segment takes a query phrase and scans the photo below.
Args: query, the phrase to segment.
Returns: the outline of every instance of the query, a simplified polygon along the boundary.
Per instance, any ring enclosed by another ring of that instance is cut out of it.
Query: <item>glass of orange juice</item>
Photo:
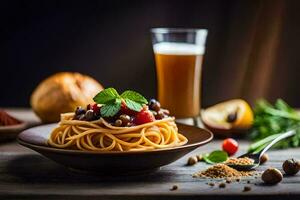
[[[158,89],[158,99],[160,102],[162,107],[169,109],[172,114],[174,114],[177,119],[189,118],[193,118],[194,125],[197,125],[196,121],[200,114],[201,104],[200,105],[201,83],[202,62],[205,50],[205,44],[208,31],[205,29],[158,28],[157,28],[151,29],[152,37],[152,41],[155,58]]]

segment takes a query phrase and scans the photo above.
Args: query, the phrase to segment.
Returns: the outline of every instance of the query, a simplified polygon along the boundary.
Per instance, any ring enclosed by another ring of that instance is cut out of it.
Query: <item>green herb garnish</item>
[[[300,146],[300,116],[297,111],[288,105],[287,103],[280,99],[278,99],[273,106],[268,102],[264,100],[258,101],[254,109],[254,120],[253,127],[250,134],[251,138],[255,143],[251,144],[248,150],[250,152],[257,152],[262,149],[278,136],[287,131],[292,129],[296,130],[296,135],[279,142],[273,148],[281,148],[296,147]]]
[[[219,150],[215,150],[217,151],[214,151],[208,154],[204,155],[203,160],[207,163],[211,164],[220,163],[226,161],[228,159],[228,155],[225,151]]]
[[[118,113],[121,108],[122,101],[124,101],[127,107],[131,110],[139,112],[142,108],[143,105],[148,103],[146,99],[140,94],[136,92],[131,90],[128,90],[124,91],[120,96],[119,93],[113,88],[106,88],[97,94],[93,99],[96,103],[101,104],[103,105],[100,112],[103,117],[111,117]]]

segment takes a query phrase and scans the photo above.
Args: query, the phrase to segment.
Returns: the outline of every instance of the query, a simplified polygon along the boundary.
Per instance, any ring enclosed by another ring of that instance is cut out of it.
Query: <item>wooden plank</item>
[[[19,196],[40,196],[44,195],[47,196],[48,194],[68,197],[68,195],[77,196],[96,196],[100,197],[105,196],[133,197],[138,196],[143,196],[154,197],[157,199],[164,199],[161,197],[171,197],[175,196],[186,197],[193,197],[198,196],[198,198],[202,196],[228,197],[235,196],[250,196],[273,195],[274,197],[277,195],[292,195],[299,196],[298,184],[280,184],[275,186],[255,185],[251,185],[252,190],[248,192],[242,192],[245,184],[233,183],[222,189],[216,186],[214,187],[209,186],[204,183],[192,182],[178,184],[179,189],[175,191],[169,191],[173,184],[163,184],[157,183],[153,184],[143,183],[133,183],[121,182],[116,184],[98,183],[92,184],[88,183],[76,184],[72,183],[66,184],[38,184],[24,185],[4,184],[0,184],[0,197],[12,195]],[[291,192],[290,188],[294,188],[296,191]]]
[[[96,196],[115,197],[120,196],[130,198],[136,196],[143,196],[159,198],[169,196],[185,197],[219,195],[245,195],[242,190],[245,185],[251,185],[252,191],[246,193],[246,195],[278,195],[299,195],[298,185],[300,181],[299,175],[285,178],[282,183],[276,186],[268,186],[262,185],[261,179],[250,179],[251,183],[247,184],[247,179],[240,181],[242,182],[229,184],[224,190],[217,187],[211,187],[207,185],[208,180],[192,178],[190,175],[199,170],[202,170],[208,166],[203,162],[191,167],[185,166],[187,156],[172,164],[164,167],[156,173],[142,176],[124,177],[100,177],[92,175],[75,173],[35,153],[28,152],[22,153],[7,152],[1,153],[0,160],[0,196],[6,197],[11,195],[15,197],[34,196],[40,197],[49,194],[54,195],[56,198],[71,195],[70,198],[74,195],[85,196]],[[282,161],[271,161],[268,165],[260,167],[260,170],[264,170],[270,165],[280,168]],[[169,191],[173,184],[179,185],[179,190],[174,192]],[[277,157],[275,152],[271,152],[270,155]],[[15,143],[9,145],[14,145],[18,148]],[[289,150],[283,150],[288,152]]]

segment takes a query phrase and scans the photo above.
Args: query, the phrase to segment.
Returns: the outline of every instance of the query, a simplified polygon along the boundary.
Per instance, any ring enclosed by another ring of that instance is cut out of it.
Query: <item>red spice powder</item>
[[[2,110],[0,110],[0,126],[6,126],[20,124],[21,122],[8,114],[8,113]]]

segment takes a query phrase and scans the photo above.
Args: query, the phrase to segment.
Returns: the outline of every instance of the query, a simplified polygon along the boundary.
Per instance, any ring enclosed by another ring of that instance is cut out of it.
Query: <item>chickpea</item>
[[[287,175],[294,175],[298,173],[300,169],[300,162],[293,159],[288,159],[290,160],[286,160],[283,164],[282,167],[284,171]]]
[[[91,121],[94,120],[94,111],[93,110],[89,110],[88,111],[87,110],[85,114],[85,118],[87,121]]]
[[[203,159],[203,155],[201,154],[197,154],[199,155],[196,155],[198,162],[202,161]]]
[[[129,122],[130,124],[131,120],[131,119],[129,115],[123,114],[122,115],[121,114],[119,118],[122,122],[122,126],[127,126]]]
[[[262,177],[261,177],[263,181],[267,184],[276,184],[282,181],[283,177],[282,173],[277,169],[275,168],[270,168],[266,170],[265,170],[262,175]]]
[[[195,165],[198,161],[197,157],[195,156],[191,156],[193,157],[189,157],[188,160],[187,165]]]
[[[264,164],[265,163],[269,160],[269,156],[267,154],[263,154],[260,158],[260,164]]]
[[[120,127],[121,125],[122,127],[122,121],[119,119],[115,121],[114,126]]]
[[[156,119],[162,119],[166,116],[165,115],[162,111],[158,111],[156,115],[155,116]]]

